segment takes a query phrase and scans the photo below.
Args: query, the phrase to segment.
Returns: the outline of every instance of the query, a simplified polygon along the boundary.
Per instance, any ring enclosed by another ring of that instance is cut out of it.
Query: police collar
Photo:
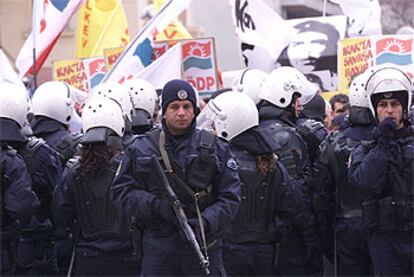
[[[68,130],[68,127],[62,123],[54,119],[42,116],[35,116],[34,122],[32,125],[33,134],[37,136],[40,136],[40,134],[47,133],[51,133],[55,132],[59,130]]]
[[[362,107],[354,107],[352,106],[350,110],[349,121],[351,126],[374,126],[375,122],[375,118],[374,118],[370,109]]]
[[[273,119],[278,118],[282,115],[285,110],[274,105],[264,100],[259,103],[258,108],[259,112],[259,116],[260,120],[265,119]]]
[[[395,138],[398,139],[410,137],[413,137],[414,135],[414,128],[413,126],[409,126],[403,125],[405,126],[395,131]]]
[[[26,141],[26,137],[22,134],[21,133],[21,129],[18,124],[18,123],[11,119],[5,118],[0,118],[0,141],[5,142],[18,142],[23,143]]]
[[[150,114],[146,111],[142,109],[135,109],[134,113],[132,117],[131,126],[131,131],[135,134],[142,134],[148,131],[152,128],[152,119]]]
[[[282,121],[288,125],[292,126],[293,127],[296,125],[293,123],[294,119],[292,115],[292,111],[291,111],[287,108],[283,109],[283,108],[276,107],[276,106],[264,100],[259,103],[258,107],[259,113],[259,120],[273,119],[277,119]]]
[[[369,141],[373,139],[374,138],[373,133],[373,127],[371,126],[352,126],[344,130],[340,131],[344,136],[356,141]]]
[[[258,126],[250,129],[237,136],[230,141],[231,146],[233,146],[246,151],[250,153],[255,155],[259,155],[270,154],[281,148],[280,144],[275,140],[273,138],[271,134],[268,129]]]
[[[196,122],[195,117],[192,122],[188,128],[187,128],[183,134],[179,135],[173,135],[168,129],[164,118],[161,122],[162,124],[162,129],[166,135],[166,142],[174,142],[179,143],[179,141],[188,137],[192,136],[193,132],[196,128]]]

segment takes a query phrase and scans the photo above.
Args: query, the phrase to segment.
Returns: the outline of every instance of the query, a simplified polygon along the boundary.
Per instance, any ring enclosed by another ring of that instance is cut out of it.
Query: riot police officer
[[[319,146],[325,139],[328,133],[323,124],[325,117],[325,101],[321,95],[316,94],[309,102],[303,105],[300,111],[299,117],[296,122],[297,127],[296,128],[301,135],[304,139],[307,144],[310,162],[313,166],[313,164],[318,154]]]
[[[156,91],[153,85],[147,81],[142,79],[132,79],[127,81],[125,85],[129,90],[129,92],[133,106],[133,109],[131,123],[131,130],[133,134],[142,134],[154,128],[154,124],[153,119],[157,103],[157,96]]]
[[[308,96],[317,93],[317,88],[307,80],[305,76],[297,70],[291,67],[281,67],[272,71],[264,83],[262,89],[260,96],[261,101],[258,105],[259,112],[260,126],[272,133],[273,139],[277,141],[281,146],[276,152],[280,161],[284,166],[289,174],[296,182],[303,194],[305,200],[310,208],[310,202],[312,191],[308,181],[311,180],[312,176],[306,144],[300,135],[296,130],[295,122],[298,116],[301,104],[300,99],[302,95]],[[316,255],[305,257],[305,246],[302,235],[297,229],[286,226],[286,233],[280,247],[280,253],[277,267],[277,274],[288,275],[297,275],[320,274],[321,266],[321,255]]]
[[[2,142],[0,151],[1,161],[0,169],[1,183],[1,219],[0,223],[1,247],[1,275],[6,276],[14,274],[16,255],[17,234],[20,228],[28,224],[33,214],[36,210],[39,204],[38,198],[32,190],[30,177],[23,159],[19,156],[15,150],[3,143]],[[3,108],[0,111],[1,116],[5,115]],[[1,93],[7,93],[3,91]]]
[[[139,274],[138,249],[133,248],[134,235],[130,230],[132,222],[125,217],[119,209],[115,207],[110,198],[110,186],[122,156],[122,137],[125,130],[122,109],[114,100],[100,96],[86,103],[82,115],[82,127],[85,133],[81,141],[80,156],[69,161],[64,172],[62,184],[56,189],[53,202],[53,216],[54,222],[58,228],[73,228],[75,246],[73,270],[73,275],[95,275],[130,276]]]
[[[33,135],[43,139],[59,153],[61,157],[62,165],[64,165],[70,158],[74,156],[77,150],[77,146],[80,140],[81,136],[80,134],[72,134],[69,129],[70,122],[73,116],[73,102],[71,98],[71,89],[65,82],[51,81],[39,86],[35,92],[32,99],[32,104],[34,119],[31,125],[33,131]]]
[[[258,69],[249,68],[242,71],[237,77],[233,79],[232,84],[232,90],[246,94],[251,98],[256,105],[260,102],[260,97],[259,97],[263,84],[267,78],[268,74]]]
[[[238,215],[230,225],[224,227],[225,232],[223,256],[226,272],[233,276],[264,276],[271,275],[277,254],[277,239],[278,227],[275,223],[275,216],[279,215],[281,219],[297,227],[304,237],[307,253],[311,253],[318,248],[319,240],[316,234],[314,218],[309,208],[303,200],[302,193],[279,161],[274,153],[280,146],[265,129],[258,127],[259,119],[257,108],[252,100],[246,95],[235,92],[226,92],[211,100],[207,108],[212,110],[215,115],[214,124],[217,135],[228,141],[239,166],[239,174],[241,182],[241,191],[242,203]],[[233,104],[236,98],[237,105]]]
[[[365,87],[367,80],[372,72],[368,71],[354,78],[350,86],[349,92],[350,114],[349,118],[350,122],[349,128],[331,133],[321,146],[321,152],[315,164],[315,171],[316,187],[313,202],[313,208],[317,215],[319,222],[324,251],[328,258],[333,262],[336,254],[336,267],[338,276],[354,276],[358,275],[367,276],[373,274],[372,265],[369,249],[369,236],[362,223],[362,203],[366,194],[362,189],[348,182],[348,162],[351,151],[363,141],[368,141],[372,139],[372,131],[374,123],[374,118],[369,108],[369,101],[366,94]],[[333,224],[335,224],[335,245],[333,237]]]
[[[106,82],[94,87],[91,93],[90,98],[92,99],[98,97],[106,97],[114,100],[119,103],[122,109],[125,125],[125,131],[123,137],[123,145],[125,149],[132,143],[136,136],[132,133],[131,127],[133,108],[129,91],[127,87],[116,82]]]
[[[1,132],[0,133],[0,141],[9,145],[18,151],[24,159],[31,178],[32,186],[33,190],[40,200],[40,205],[31,219],[30,223],[21,228],[17,247],[16,274],[23,275],[32,275],[53,274],[57,274],[57,267],[55,243],[53,236],[53,227],[50,220],[50,206],[52,198],[52,193],[56,184],[60,182],[62,170],[58,154],[55,150],[41,139],[33,137],[28,139],[21,133],[21,129],[25,122],[28,109],[28,103],[26,91],[14,85],[2,83],[0,88],[1,94],[1,98],[0,102],[2,113],[0,119]]]
[[[276,153],[287,170],[290,176],[294,178],[298,183],[303,191],[306,191],[306,179],[312,175],[308,157],[306,144],[296,129],[295,123],[298,117],[300,109],[302,104],[300,100],[302,94],[306,95],[310,94],[309,90],[316,94],[317,88],[308,82],[304,75],[297,70],[291,67],[280,67],[271,72],[263,85],[262,90],[259,96],[261,100],[258,106],[259,112],[260,126],[271,130],[275,139],[281,144],[282,148]],[[306,192],[307,197],[310,192]]]
[[[361,187],[368,193],[368,198],[363,204],[363,217],[364,223],[370,230],[371,237],[370,242],[370,250],[374,267],[375,275],[394,276],[413,276],[413,199],[414,131],[407,121],[408,110],[411,104],[411,94],[413,87],[411,80],[403,71],[395,67],[384,67],[374,72],[367,81],[366,88],[371,110],[376,119],[377,124],[374,132],[375,140],[370,143],[362,144],[353,151],[351,155],[349,174],[350,182]]]
[[[143,136],[139,136],[125,152],[121,167],[112,187],[114,201],[130,216],[135,216],[143,228],[143,244],[142,275],[202,275],[206,273],[200,265],[200,256],[193,242],[192,249],[179,231],[187,225],[182,221],[178,221],[172,205],[168,198],[172,196],[159,181],[164,172],[159,172],[151,162],[153,158],[161,160],[167,169],[166,173],[171,188],[180,202],[197,238],[198,243],[204,251],[203,265],[207,266],[205,250],[209,256],[210,272],[214,275],[225,274],[223,265],[221,248],[222,228],[236,216],[240,202],[240,189],[236,162],[230,153],[228,145],[207,131],[201,131],[195,128],[195,116],[197,108],[196,92],[190,84],[182,80],[172,80],[164,86],[162,94],[162,129],[152,131]]]

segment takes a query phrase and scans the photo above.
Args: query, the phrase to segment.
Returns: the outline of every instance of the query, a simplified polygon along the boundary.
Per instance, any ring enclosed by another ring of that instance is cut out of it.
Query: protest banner
[[[182,65],[183,79],[187,81],[195,87],[201,95],[208,95],[218,90],[218,85],[217,66],[215,50],[214,38],[204,38],[200,39],[181,40],[182,44]]]
[[[154,61],[164,54],[169,48],[169,44],[170,45],[167,41],[155,41],[153,46],[152,53],[152,61]]]
[[[319,17],[295,19],[286,21],[296,30],[289,44],[282,52],[277,61],[277,66],[293,66],[306,75],[310,81],[319,86],[321,91],[333,91],[337,90],[338,84],[337,53],[339,40],[345,37],[346,25],[346,16],[331,16],[327,17]]]
[[[99,56],[103,56],[103,49],[125,46],[129,43],[130,39],[128,32],[128,27],[127,20],[123,6],[122,0],[108,0],[104,1],[100,0],[85,0],[82,5],[78,14],[78,24],[76,38],[76,58],[86,58]]]
[[[18,68],[20,77],[26,76],[28,74],[33,75],[38,72],[47,58],[70,19],[76,12],[82,3],[82,0],[49,1],[34,0],[32,4],[33,10],[33,15],[32,30],[27,38],[16,59],[16,67]],[[36,58],[33,58],[34,54]]]
[[[13,68],[8,59],[6,55],[0,47],[0,83],[5,82],[7,82],[15,84],[26,90],[26,88],[18,75]]]
[[[61,81],[67,83],[70,87],[72,100],[74,104],[74,108],[78,116],[81,116],[82,110],[83,105],[87,98],[89,89],[89,81],[86,69],[82,60],[80,59],[74,59],[70,60],[53,61],[53,80],[57,81]],[[78,126],[76,122],[71,123],[71,125]]]
[[[173,79],[182,79],[182,47],[180,43],[179,43],[168,49],[164,54],[163,54],[154,61],[148,66],[143,69],[136,77],[143,79],[149,82],[157,89],[162,89],[167,82]]]
[[[178,20],[175,20],[168,24],[168,26],[163,30],[159,30],[155,37],[156,42],[157,41],[170,40],[185,39],[189,39],[193,37],[191,35],[188,31]],[[153,7],[155,11],[157,11],[161,8],[165,1],[163,0],[153,0]]]
[[[275,62],[280,53],[289,43],[292,35],[296,31],[284,19],[262,0],[229,0],[231,7],[231,11],[236,33],[240,40],[240,46],[246,67],[259,69],[269,73],[274,69]]]
[[[104,57],[95,57],[91,58],[83,59],[84,66],[89,83],[88,85],[89,89],[94,89],[92,88],[99,84],[105,75],[106,72],[105,59]]]
[[[61,81],[65,82],[71,86],[85,92],[89,90],[88,83],[88,79],[83,62],[79,59],[73,59],[69,60],[53,61],[53,79],[57,81]]]
[[[102,82],[113,81],[121,83],[134,77],[152,62],[152,49],[154,41],[154,36],[159,30],[163,30],[167,27],[169,23],[176,19],[190,4],[191,0],[168,0],[160,9],[140,30],[129,44],[125,48],[125,49],[114,65],[109,69]]]
[[[109,70],[110,70],[117,60],[121,55],[124,50],[124,47],[117,47],[113,48],[103,49],[104,54],[106,69]]]
[[[403,70],[412,78],[414,74],[414,66],[413,62],[414,58],[413,47],[414,35],[388,35],[384,36],[379,36],[344,39],[339,42],[338,57],[339,85],[339,91],[347,91],[350,83],[354,77],[365,71],[365,70],[374,66],[388,65],[392,65],[400,67]]]

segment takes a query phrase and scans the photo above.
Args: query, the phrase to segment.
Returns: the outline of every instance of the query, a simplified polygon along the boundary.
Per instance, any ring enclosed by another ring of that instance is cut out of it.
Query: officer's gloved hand
[[[180,229],[180,226],[172,206],[169,200],[162,198],[155,198],[153,202],[152,203],[152,209],[155,214],[160,216],[163,220],[172,225],[178,227],[176,228]]]
[[[202,246],[201,232],[201,228],[200,227],[198,218],[193,218],[188,220],[188,223],[193,230],[197,240],[200,246]],[[208,227],[205,220],[203,219],[202,218],[205,234],[207,234],[207,227]]]
[[[391,117],[387,117],[381,122],[379,124],[377,128],[377,134],[381,142],[389,142],[394,136],[394,130],[395,132],[397,126],[395,122]]]

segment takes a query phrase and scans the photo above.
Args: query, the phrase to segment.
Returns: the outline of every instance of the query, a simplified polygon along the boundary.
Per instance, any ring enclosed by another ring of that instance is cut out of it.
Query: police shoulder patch
[[[238,169],[238,164],[236,160],[232,157],[227,161],[227,167],[231,169],[236,170]]]

